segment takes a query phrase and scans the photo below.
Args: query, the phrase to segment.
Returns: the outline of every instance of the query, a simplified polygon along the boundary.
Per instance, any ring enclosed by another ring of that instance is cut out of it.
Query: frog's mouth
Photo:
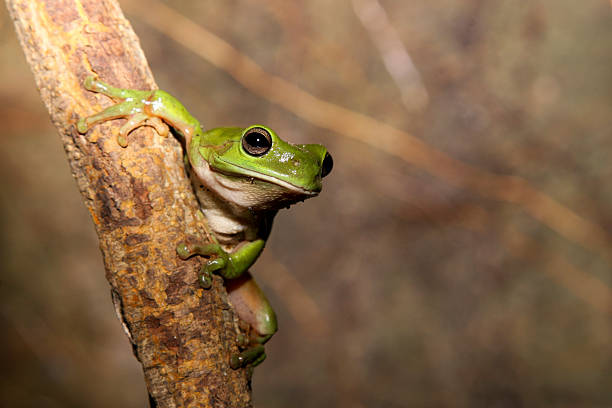
[[[309,189],[291,183],[273,176],[265,174],[236,165],[227,162],[223,160],[220,160],[226,167],[237,170],[233,171],[228,169],[222,169],[212,166],[209,167],[213,172],[221,174],[227,177],[244,179],[247,183],[249,178],[261,181],[270,184],[278,186],[299,195],[311,196],[315,196],[319,194],[321,190],[320,183],[319,188]]]

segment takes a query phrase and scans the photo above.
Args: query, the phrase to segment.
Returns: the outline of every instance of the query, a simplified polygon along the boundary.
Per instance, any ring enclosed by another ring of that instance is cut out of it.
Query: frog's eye
[[[242,146],[245,151],[250,155],[255,156],[261,156],[268,152],[272,145],[272,139],[270,134],[265,128],[255,127],[248,130],[242,137]]]
[[[333,161],[332,156],[328,153],[326,153],[323,161],[321,167],[321,176],[322,178],[328,175],[331,171],[333,167]]]

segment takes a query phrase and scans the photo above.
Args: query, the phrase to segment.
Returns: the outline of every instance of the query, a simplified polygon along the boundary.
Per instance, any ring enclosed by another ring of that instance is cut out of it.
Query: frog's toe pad
[[[77,129],[78,133],[83,134],[84,134],[88,131],[89,127],[85,118],[81,118],[77,123]]]
[[[206,271],[202,271],[198,277],[198,279],[200,286],[204,289],[210,289],[212,286],[212,278],[211,274]]]
[[[186,242],[182,242],[177,245],[176,250],[177,254],[181,259],[185,260],[192,256],[194,254],[193,252]]]
[[[244,359],[239,355],[241,354],[233,354],[230,359],[230,367],[235,370],[244,366]]]
[[[96,76],[90,75],[84,80],[83,85],[85,88],[86,89],[90,91],[96,91],[97,80]]]

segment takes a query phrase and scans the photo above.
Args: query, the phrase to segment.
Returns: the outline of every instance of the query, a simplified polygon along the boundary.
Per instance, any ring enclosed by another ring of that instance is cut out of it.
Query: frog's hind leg
[[[266,356],[263,344],[267,342],[278,329],[277,321],[275,313],[265,295],[261,290],[249,272],[245,272],[243,275],[235,279],[230,279],[226,281],[226,285],[230,299],[240,319],[251,325],[251,332],[249,344],[247,349],[237,354],[231,356],[230,365],[233,369],[243,367],[249,364],[256,366],[265,360]]]

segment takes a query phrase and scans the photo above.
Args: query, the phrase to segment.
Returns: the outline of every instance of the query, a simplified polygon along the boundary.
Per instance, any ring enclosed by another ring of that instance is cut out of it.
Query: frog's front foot
[[[121,101],[102,111],[87,117],[80,119],[77,124],[77,131],[82,134],[86,133],[93,125],[109,120],[120,118],[124,118],[128,120],[120,129],[117,138],[118,143],[123,147],[127,147],[127,135],[133,130],[141,126],[149,126],[154,127],[159,134],[165,137],[169,132],[168,126],[157,116],[151,114],[147,108],[156,91],[145,91],[116,88],[92,76],[88,76],[84,82],[84,87],[90,91],[104,94],[116,100]]]
[[[184,260],[196,255],[207,256],[216,255],[216,258],[207,260],[202,266],[198,276],[198,280],[201,287],[208,290],[212,285],[212,274],[213,272],[222,270],[228,263],[229,256],[217,243],[195,244],[191,244],[186,242],[182,242],[177,246],[176,250],[179,257]]]

